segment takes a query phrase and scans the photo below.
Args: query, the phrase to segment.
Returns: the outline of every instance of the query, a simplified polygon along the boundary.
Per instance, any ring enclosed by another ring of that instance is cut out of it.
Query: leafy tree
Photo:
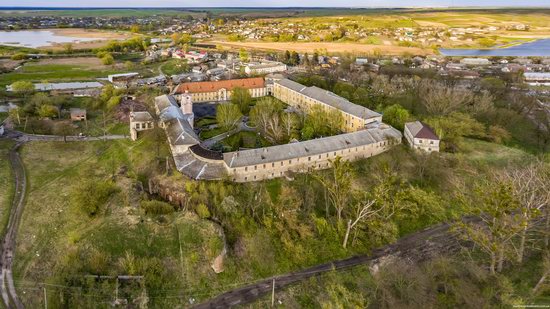
[[[270,140],[274,142],[282,142],[285,137],[285,131],[283,127],[283,122],[280,116],[282,112],[282,105],[277,101],[272,98],[261,98],[253,108],[250,113],[250,119],[258,129],[261,132]]]
[[[27,59],[28,55],[26,53],[20,52],[18,53],[17,53],[12,56],[11,57],[12,60],[22,60]]]
[[[447,116],[435,117],[426,118],[425,122],[433,128],[442,141],[442,149],[451,152],[457,151],[460,147],[463,137],[469,136],[474,137],[483,137],[485,134],[485,129],[483,125],[467,114],[455,112]]]
[[[336,157],[334,160],[330,160],[331,166],[330,172],[326,175],[318,175],[314,176],[322,185],[326,191],[331,204],[336,211],[337,221],[339,224],[342,220],[344,210],[350,200],[352,191],[352,184],[354,176],[354,171],[349,161],[344,160],[340,157]]]
[[[238,105],[230,103],[228,104],[219,104],[216,109],[216,119],[219,126],[225,130],[230,130],[236,127],[239,123],[243,115],[240,110]]]
[[[508,251],[511,245],[511,239],[521,231],[521,222],[514,213],[519,207],[518,200],[514,197],[511,183],[498,181],[497,183],[487,182],[475,190],[476,195],[475,211],[482,220],[483,224],[466,222],[461,222],[457,223],[457,230],[460,231],[463,237],[475,243],[478,248],[490,256],[489,268],[492,274],[501,271]]]
[[[39,106],[37,110],[38,115],[42,118],[50,118],[55,117],[58,113],[58,111],[56,107],[52,105],[46,104],[42,104],[44,105]]]
[[[101,61],[103,65],[110,65],[114,64],[114,59],[112,55],[111,54],[107,54],[101,58]]]
[[[241,62],[248,62],[250,57],[248,52],[243,48],[241,48],[239,52],[239,58]]]
[[[252,97],[247,89],[239,87],[237,87],[232,90],[231,97],[231,103],[236,104],[240,109],[243,114],[248,114],[250,108],[249,106],[252,101]]]
[[[404,125],[410,117],[408,111],[399,104],[395,104],[385,108],[383,114],[383,122],[387,123],[401,131],[404,129]]]
[[[19,94],[27,95],[33,92],[34,92],[35,88],[32,82],[28,81],[15,81],[11,86],[12,90],[16,93]]]

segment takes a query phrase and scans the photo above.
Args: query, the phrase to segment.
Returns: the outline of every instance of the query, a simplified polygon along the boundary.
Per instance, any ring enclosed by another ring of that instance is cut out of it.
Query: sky
[[[203,0],[201,1],[179,0],[78,0],[0,0],[0,7],[12,6],[23,7],[27,6],[42,7],[309,7],[391,7],[438,7],[487,6],[508,6],[525,7],[527,6],[550,7],[550,0],[435,0],[302,0],[298,1],[294,0]]]

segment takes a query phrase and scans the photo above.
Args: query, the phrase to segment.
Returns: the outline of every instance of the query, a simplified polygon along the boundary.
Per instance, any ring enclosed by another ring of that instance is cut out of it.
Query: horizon
[[[341,6],[29,6],[12,6],[14,5],[4,6],[0,5],[0,9],[10,9],[14,10],[21,9],[31,9],[35,10],[46,9],[50,10],[55,9],[132,9],[330,9],[334,8],[339,9],[414,9],[491,9],[528,8],[532,9],[541,8],[550,8],[550,4],[546,5],[535,4],[533,5],[504,5],[500,6],[496,5],[474,5],[448,6],[444,5],[416,6]]]

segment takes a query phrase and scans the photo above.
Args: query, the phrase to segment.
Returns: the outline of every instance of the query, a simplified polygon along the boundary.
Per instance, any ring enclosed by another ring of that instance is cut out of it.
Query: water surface
[[[522,56],[526,57],[531,56],[550,57],[550,39],[542,39],[535,41],[526,43],[506,48],[494,49],[440,49],[441,54],[445,56],[518,56]]]
[[[101,38],[90,38],[67,36],[56,34],[52,31],[48,30],[23,30],[21,31],[0,31],[0,45],[4,45],[18,47],[24,47],[35,48],[47,46],[51,46],[56,43],[73,43],[94,41],[101,40]]]

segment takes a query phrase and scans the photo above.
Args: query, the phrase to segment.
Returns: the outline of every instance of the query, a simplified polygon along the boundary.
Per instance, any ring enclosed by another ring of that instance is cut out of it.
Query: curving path
[[[22,303],[18,297],[14,285],[12,271],[12,267],[16,244],[16,236],[24,206],[25,194],[27,183],[25,170],[22,161],[18,152],[19,147],[24,143],[19,141],[9,152],[9,160],[13,171],[15,183],[15,188],[8,223],[0,249],[0,263],[1,267],[0,280],[0,293],[2,296],[2,300],[6,308],[24,308]]]

